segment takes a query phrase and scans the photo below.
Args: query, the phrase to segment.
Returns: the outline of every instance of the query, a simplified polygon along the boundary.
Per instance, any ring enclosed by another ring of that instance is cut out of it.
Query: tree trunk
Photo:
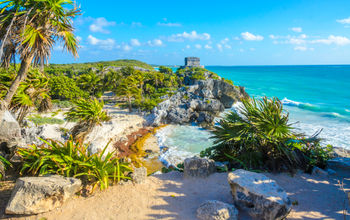
[[[132,112],[132,108],[131,97],[128,97],[129,111],[130,112]]]
[[[17,90],[21,82],[26,79],[29,68],[31,63],[33,59],[33,56],[27,56],[22,60],[20,68],[15,79],[12,83],[9,90],[4,99],[4,104],[7,109],[9,105],[10,105],[11,101]]]

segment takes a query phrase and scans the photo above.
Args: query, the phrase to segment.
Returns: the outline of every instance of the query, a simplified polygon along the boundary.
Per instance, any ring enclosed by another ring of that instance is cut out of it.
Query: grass
[[[30,116],[28,119],[36,125],[38,126],[47,124],[58,124],[60,125],[64,123],[65,122],[64,120],[51,117],[43,117],[39,115],[33,115],[35,116]]]

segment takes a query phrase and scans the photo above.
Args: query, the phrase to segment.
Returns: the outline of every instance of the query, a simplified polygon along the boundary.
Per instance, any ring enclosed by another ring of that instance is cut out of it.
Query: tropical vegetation
[[[213,133],[213,137],[215,145],[201,152],[201,156],[206,156],[219,161],[229,161],[232,167],[236,167],[248,169],[257,169],[275,171],[292,170],[299,168],[309,171],[315,166],[324,168],[332,150],[332,146],[322,147],[319,139],[315,136],[307,139],[304,135],[296,133],[289,121],[289,114],[283,110],[283,106],[280,100],[276,98],[269,99],[265,97],[261,100],[252,99],[242,100],[243,105],[238,112],[234,111],[229,113],[221,119],[218,125],[214,127]]]
[[[19,57],[21,61],[20,66],[15,77],[7,91],[2,104],[7,108],[11,103],[12,99],[15,95],[17,90],[20,85],[27,77],[28,72],[32,63],[43,66],[47,61],[50,56],[52,48],[56,42],[62,42],[67,51],[71,52],[75,56],[77,56],[78,43],[73,33],[74,29],[72,23],[72,19],[80,13],[79,9],[75,7],[73,1],[69,0],[15,0],[5,0],[0,2],[2,6],[0,17],[0,40],[1,44],[0,53],[1,65],[7,69],[10,65],[11,61],[15,61],[16,57]]]
[[[114,156],[114,152],[106,152],[108,145],[99,153],[92,154],[87,150],[88,146],[79,141],[75,142],[72,138],[64,143],[53,141],[48,142],[48,141],[41,139],[45,143],[41,146],[33,145],[29,148],[21,148],[17,151],[23,162],[20,173],[22,174],[36,175],[41,176],[49,174],[56,174],[68,177],[74,177],[79,178],[86,184],[93,185],[93,190],[99,185],[101,190],[106,189],[111,183],[115,183],[125,179],[131,179],[128,175],[132,170],[129,166],[129,164],[122,161]]]
[[[74,138],[78,140],[84,140],[85,136],[90,133],[93,128],[98,125],[101,125],[102,122],[108,122],[111,118],[107,114],[106,110],[103,110],[104,104],[103,99],[101,102],[95,98],[93,99],[79,99],[74,102],[75,106],[71,108],[68,112],[65,113],[67,120],[77,121],[77,125],[73,127],[71,133]]]

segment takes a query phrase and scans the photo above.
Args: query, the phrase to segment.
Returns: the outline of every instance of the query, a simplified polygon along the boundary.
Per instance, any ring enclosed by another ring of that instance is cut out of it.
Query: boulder
[[[328,176],[328,172],[318,167],[314,167],[312,171],[312,175],[324,178],[327,178]]]
[[[67,199],[71,197],[80,190],[81,184],[81,180],[73,178],[68,178],[56,175],[48,175],[50,176],[38,177],[23,177],[18,179],[12,192],[11,197],[7,205],[5,212],[8,214],[22,214],[29,215],[42,213],[47,212],[61,206]]]
[[[1,112],[0,117],[0,151],[10,151],[5,154],[12,153],[13,151],[15,146],[22,144],[22,140],[21,129],[19,124],[9,111],[6,110]]]
[[[343,169],[350,170],[350,158],[340,157],[336,158],[334,158],[328,161],[328,167],[332,169]]]
[[[234,205],[229,204],[219,201],[213,200],[209,200],[200,205],[200,206],[197,210],[197,218],[203,220],[237,220],[238,218],[238,211]]]
[[[194,157],[190,158],[185,159],[184,164],[184,176],[185,178],[192,177],[198,177],[203,178],[208,177],[208,176],[216,171],[215,162],[214,160],[209,159],[205,158]]]
[[[133,172],[131,176],[134,183],[140,184],[145,182],[147,177],[147,168],[143,167],[139,167],[141,168],[135,168],[134,167]]]
[[[236,207],[243,210],[248,212],[251,216],[258,219],[267,220],[278,220],[283,219],[287,216],[291,209],[291,202],[285,191],[280,187],[279,187],[275,181],[269,178],[264,175],[240,169],[233,172],[229,173],[228,178],[228,182],[231,186],[231,190]]]

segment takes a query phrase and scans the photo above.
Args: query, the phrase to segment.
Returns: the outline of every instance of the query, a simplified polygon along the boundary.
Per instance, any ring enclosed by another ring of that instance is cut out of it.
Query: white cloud
[[[130,43],[132,46],[137,46],[135,47],[141,46],[141,44],[138,39],[132,39],[131,38]]]
[[[222,52],[223,50],[223,46],[221,44],[217,44],[217,46],[218,50]]]
[[[157,39],[153,39],[155,40],[149,41],[147,42],[149,46],[156,47],[156,46],[159,47],[164,45],[162,41],[163,40]]]
[[[90,44],[94,46],[98,46],[103,49],[108,50],[110,50],[114,48],[115,46],[115,40],[110,38],[103,40],[97,38],[91,35],[89,35],[88,38],[89,45]]]
[[[132,22],[131,25],[133,27],[142,27],[143,26],[141,22]]]
[[[338,23],[345,24],[350,24],[350,17],[348,18],[336,20]]]
[[[186,45],[186,48],[189,49],[192,47],[190,45]]]
[[[206,49],[212,49],[212,46],[207,44],[203,47]]]
[[[337,36],[331,35],[326,39],[319,39],[311,41],[311,43],[318,43],[330,45],[331,44],[335,44],[340,46],[344,46],[345,45],[350,44],[350,39],[346,37],[341,36]]]
[[[197,40],[210,40],[211,37],[210,34],[206,33],[202,33],[202,34],[195,32],[197,31],[193,31],[189,33],[185,32],[178,34],[171,35],[168,39],[168,41],[173,42],[182,42],[186,40],[194,41]]]
[[[243,32],[245,33],[241,33],[241,37],[245,40],[250,41],[260,41],[264,39],[264,37],[260,35],[255,35],[251,33],[247,32]]]
[[[114,22],[110,22],[105,19],[107,18],[101,17],[100,18],[94,19],[93,23],[89,26],[90,31],[94,32],[107,33],[105,34],[110,33],[109,31],[105,29],[107,27],[116,25],[116,23]]]
[[[242,52],[246,51],[243,49],[238,50],[241,52]]]
[[[292,35],[282,36],[270,35],[269,37],[272,39],[274,44],[291,44],[296,45],[305,44],[307,43],[306,38],[307,40],[308,36],[304,34],[300,34],[299,36],[290,36]]]
[[[127,52],[133,49],[132,48],[132,47],[128,45],[124,45],[123,44],[122,49]]]
[[[311,51],[314,51],[314,48],[310,48],[306,46],[297,46],[293,48],[295,49],[293,50],[298,51],[309,51],[307,50]]]
[[[248,49],[251,51],[255,51],[257,49],[253,48]]]
[[[157,24],[158,26],[173,27],[180,27],[183,25],[179,23],[164,22],[158,22]]]
[[[295,49],[293,50],[300,51],[306,51],[308,48],[304,46],[297,46],[293,48]]]
[[[302,32],[302,28],[300,27],[293,27],[290,29],[294,32],[295,32],[299,33]]]
[[[198,44],[196,44],[195,47],[197,49],[201,49],[202,47],[202,45]]]

